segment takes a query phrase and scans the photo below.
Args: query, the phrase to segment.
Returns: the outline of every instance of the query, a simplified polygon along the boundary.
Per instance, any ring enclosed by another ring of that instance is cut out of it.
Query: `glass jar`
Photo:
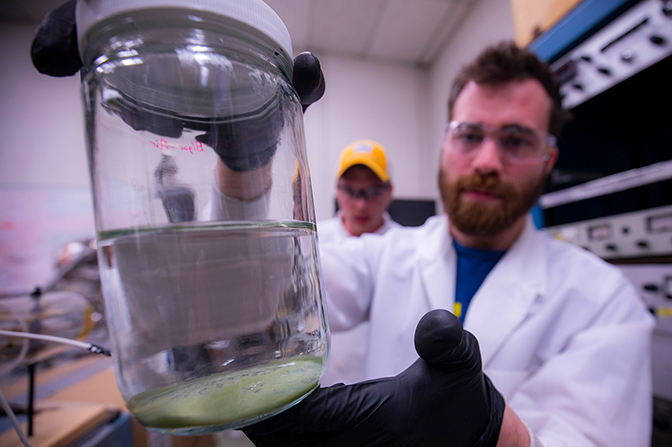
[[[247,425],[289,408],[318,386],[326,365],[329,339],[317,253],[316,229],[300,101],[291,83],[293,67],[290,36],[280,18],[261,0],[133,0],[127,1],[81,0],[76,9],[80,53],[84,64],[82,80],[85,108],[87,148],[92,181],[100,272],[118,384],[130,412],[148,428],[174,434],[198,434]]]

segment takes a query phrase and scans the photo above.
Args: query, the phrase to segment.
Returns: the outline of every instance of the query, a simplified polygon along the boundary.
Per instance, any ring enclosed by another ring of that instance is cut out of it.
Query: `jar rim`
[[[113,1],[105,0],[78,0],[76,10],[77,38],[81,57],[84,52],[84,39],[89,30],[98,23],[112,16],[125,12],[158,8],[171,8],[192,10],[212,13],[230,18],[251,26],[265,34],[279,45],[289,56],[291,61],[293,57],[291,38],[285,24],[273,9],[261,0],[117,0]]]

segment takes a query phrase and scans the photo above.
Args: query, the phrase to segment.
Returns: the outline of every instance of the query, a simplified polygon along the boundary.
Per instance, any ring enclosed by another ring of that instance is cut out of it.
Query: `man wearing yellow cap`
[[[339,209],[335,217],[318,223],[318,232],[320,241],[336,241],[351,236],[360,236],[365,233],[373,233],[382,234],[391,228],[401,225],[392,220],[386,211],[392,200],[392,190],[385,151],[379,143],[371,140],[358,140],[345,147],[340,156],[337,177],[337,192],[336,197]]]
[[[339,210],[335,217],[318,223],[318,235],[320,242],[336,242],[349,237],[358,237],[365,233],[383,234],[392,228],[402,226],[392,220],[386,210],[392,200],[392,188],[386,156],[384,149],[379,143],[371,140],[360,140],[350,144],[343,149],[339,159],[339,169],[337,173],[337,199]],[[330,384],[339,382],[354,383],[365,379],[364,368],[369,328],[368,322],[363,322],[349,330],[332,334],[329,363],[322,384]]]

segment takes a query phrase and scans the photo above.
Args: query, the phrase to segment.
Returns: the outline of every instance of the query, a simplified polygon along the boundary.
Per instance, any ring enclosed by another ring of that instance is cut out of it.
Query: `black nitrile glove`
[[[304,112],[309,105],[319,100],[325,92],[326,84],[318,58],[309,52],[303,52],[294,58],[293,70],[294,68],[292,83],[297,92],[301,102]]]
[[[200,118],[182,116],[144,104],[139,103],[132,98],[121,96],[107,100],[104,105],[109,112],[117,114],[129,125],[136,130],[145,130],[160,136],[176,138],[181,136],[183,128],[206,132],[197,136],[196,140],[213,148],[225,165],[236,171],[246,171],[255,169],[268,163],[275,153],[280,131],[284,124],[283,111],[280,100],[273,101],[248,116]],[[47,14],[37,30],[31,49],[32,62],[40,73],[52,76],[72,76],[83,66],[78,53],[75,14],[76,0],[71,0]],[[294,59],[293,85],[298,95],[304,112],[308,106],[321,98],[325,89],[325,82],[319,61],[313,54],[304,51]]]
[[[269,103],[247,116],[238,116],[223,123],[211,124],[209,128],[201,128],[207,132],[196,137],[198,141],[213,148],[217,153],[224,164],[234,171],[248,171],[266,165],[271,159],[275,153],[280,132],[284,124],[284,114],[281,101],[276,100]],[[311,53],[305,52],[298,55],[294,60],[293,84],[299,96],[303,111],[310,105],[321,98],[325,90],[325,82],[318,59]],[[184,125],[194,129],[199,129],[196,124],[192,123]]]
[[[415,347],[421,358],[398,376],[348,385],[339,384],[326,388],[319,388],[297,405],[274,417],[242,429],[257,446],[313,446],[356,447],[387,446],[493,447],[497,444],[505,407],[504,399],[481,370],[481,358],[478,343],[472,334],[463,330],[459,319],[446,310],[435,310],[426,314],[419,322],[415,335]]]
[[[214,149],[223,163],[233,171],[249,171],[266,165],[274,157],[284,123],[283,101],[276,97],[260,109],[248,114],[240,115],[222,122],[209,124],[209,128],[196,129],[206,131],[206,133],[195,136],[196,140]]]
[[[75,75],[83,65],[79,55],[75,17],[76,0],[70,0],[46,15],[37,29],[31,48],[31,56],[34,65],[40,73],[56,77],[63,77]]]

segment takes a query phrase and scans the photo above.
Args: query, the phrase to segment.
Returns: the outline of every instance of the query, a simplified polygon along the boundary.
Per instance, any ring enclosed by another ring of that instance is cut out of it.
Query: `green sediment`
[[[317,357],[303,357],[269,362],[263,366],[227,373],[217,374],[185,383],[152,389],[134,396],[127,403],[129,410],[142,424],[151,428],[166,429],[177,429],[212,426],[223,427],[254,420],[262,416],[276,412],[290,405],[314,389],[318,384],[322,369],[321,359]]]

